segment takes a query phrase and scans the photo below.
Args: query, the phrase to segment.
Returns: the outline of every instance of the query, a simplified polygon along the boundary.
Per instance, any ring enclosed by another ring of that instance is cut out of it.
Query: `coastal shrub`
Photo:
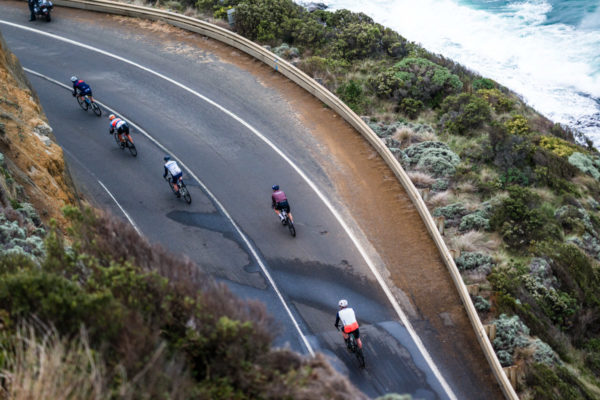
[[[478,312],[487,312],[491,309],[491,305],[490,302],[481,296],[477,295],[479,296],[476,296],[472,297],[472,299],[474,306]]]
[[[434,191],[438,192],[442,192],[448,189],[449,185],[449,183],[447,179],[438,179],[432,184],[431,189]]]
[[[534,173],[536,183],[547,186],[552,189],[555,193],[560,194],[568,193],[577,194],[578,190],[576,186],[570,182],[571,178],[577,175],[579,171],[576,167],[569,163],[567,159],[556,154],[548,149],[537,147],[533,152],[532,161],[535,165]]]
[[[578,168],[582,172],[590,175],[597,180],[600,180],[600,162],[597,158],[593,158],[582,153],[578,152],[573,152],[568,158],[569,163],[573,165]]]
[[[490,121],[491,115],[490,109],[486,101],[476,96],[466,93],[446,97],[442,103],[438,112],[438,117],[439,125],[444,129],[453,134],[462,135],[467,135],[475,129],[479,128],[485,123]]]
[[[472,270],[476,269],[481,268],[491,271],[492,266],[495,264],[491,256],[478,252],[464,252],[455,260],[457,267],[461,270]]]
[[[500,232],[505,242],[511,247],[517,250],[525,248],[537,240],[551,238],[560,238],[560,232],[553,219],[553,215],[548,215],[548,211],[542,207],[540,196],[525,188],[513,185],[507,188],[509,196],[502,200],[501,204],[494,210],[490,219],[490,226],[494,229]]]
[[[381,25],[370,22],[349,23],[338,31],[332,45],[333,54],[337,57],[350,61],[365,58],[383,52],[381,45],[383,33]]]
[[[577,311],[573,316],[569,331],[576,341],[592,338],[600,334],[600,321],[596,318],[589,318],[590,315],[598,315],[600,311],[600,281],[597,268],[591,260],[576,245],[557,242],[544,242],[536,245],[533,250],[536,255],[546,257],[558,282],[558,289],[575,299],[577,306]]]
[[[495,112],[500,113],[510,112],[514,107],[515,102],[505,95],[499,90],[494,88],[487,88],[483,89],[476,90],[476,94],[486,100]]]
[[[411,119],[415,119],[424,107],[424,103],[420,100],[413,99],[408,97],[403,99],[400,103],[400,110]]]
[[[495,88],[495,83],[493,80],[486,78],[478,78],[480,79],[475,79],[472,84],[473,90],[477,91],[481,89],[486,89],[490,90]]]
[[[485,210],[479,210],[475,212],[464,216],[461,220],[459,227],[459,232],[465,232],[471,230],[490,230],[490,224],[488,214]]]
[[[386,70],[378,74],[371,79],[370,83],[378,97],[391,98],[400,101],[405,98],[411,98],[432,106],[438,105],[446,95],[461,92],[463,84],[457,76],[452,74],[449,70],[423,58],[407,57]]]
[[[435,208],[433,211],[433,216],[435,217],[444,216],[445,220],[445,226],[448,227],[455,226],[459,224],[461,218],[469,212],[460,201],[459,203],[454,203],[446,206]]]
[[[361,85],[359,81],[354,80],[350,80],[342,85],[341,84],[337,91],[337,95],[355,112],[360,114],[362,112],[363,108],[364,99],[363,94],[363,90]]]
[[[493,341],[493,345],[499,357],[502,353],[502,358],[501,362],[504,367],[512,365],[513,361],[512,357],[516,348],[523,348],[527,346],[529,341],[527,337],[529,334],[529,328],[521,321],[517,315],[514,315],[510,317],[505,314],[501,314],[498,319],[494,320],[493,323],[496,327],[496,336]]]
[[[565,231],[569,232],[573,232],[580,235],[583,234],[586,229],[586,227],[583,220],[585,215],[583,210],[571,205],[564,205],[559,208],[555,211],[554,216],[559,224]]]
[[[539,144],[541,147],[550,151],[554,154],[562,158],[568,158],[575,152],[579,149],[575,144],[567,142],[568,141],[552,136],[542,136],[539,141]]]
[[[460,158],[455,153],[451,151],[447,145],[441,142],[433,142],[429,141],[419,143],[411,146],[406,149],[406,155],[410,158],[411,165],[415,165],[417,169],[422,170],[436,177],[446,177],[454,174],[457,166],[460,162]]]
[[[235,19],[235,28],[238,33],[251,40],[266,43],[271,43],[281,40],[291,39],[289,28],[289,21],[299,19],[303,8],[288,0],[245,0],[235,6],[236,10]]]
[[[518,114],[511,116],[511,119],[505,122],[504,125],[506,128],[508,133],[512,135],[518,135],[523,136],[527,135],[531,133],[531,129],[529,125],[529,121],[523,116]]]

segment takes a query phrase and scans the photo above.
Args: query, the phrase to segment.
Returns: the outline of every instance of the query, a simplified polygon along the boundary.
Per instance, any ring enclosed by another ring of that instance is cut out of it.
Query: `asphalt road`
[[[94,204],[124,218],[123,209],[145,236],[193,259],[201,268],[228,285],[238,297],[262,300],[283,328],[275,343],[308,354],[308,349],[297,330],[301,331],[312,348],[329,356],[332,363],[366,394],[373,397],[390,392],[407,393],[418,399],[473,398],[459,382],[449,382],[446,390],[403,324],[348,234],[299,173],[248,127],[265,136],[329,197],[332,185],[310,149],[315,143],[286,101],[278,93],[263,86],[251,74],[207,52],[185,45],[177,46],[154,39],[151,29],[142,29],[105,16],[57,8],[50,23],[27,23],[27,5],[15,2],[0,2],[0,31],[24,67],[67,85],[74,73],[91,84],[96,98],[142,129],[133,129],[133,137],[140,154],[135,158],[118,148],[108,132],[108,120],[82,111],[66,89],[47,79],[29,74],[80,191]],[[357,312],[365,345],[366,369],[361,371],[333,327],[337,302],[346,297]],[[183,174],[193,199],[191,206],[174,197],[162,178],[162,157],[166,152],[140,132],[144,130],[188,167]],[[293,239],[279,223],[270,208],[270,186],[278,182],[289,196],[299,235]],[[75,44],[42,35],[40,30],[126,58],[157,73]],[[219,104],[222,109],[156,75],[161,74]],[[2,22],[3,20],[36,30],[25,30]],[[341,210],[345,208],[332,197],[328,200]],[[280,294],[270,282],[264,270],[269,273]],[[99,22],[90,23],[90,15]]]

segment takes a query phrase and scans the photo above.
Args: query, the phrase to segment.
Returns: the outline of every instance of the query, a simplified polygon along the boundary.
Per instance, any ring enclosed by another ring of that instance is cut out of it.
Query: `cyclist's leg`
[[[289,201],[286,206],[286,211],[288,214],[288,216],[290,220],[293,223],[294,222],[293,217],[291,213],[291,209],[289,205]]]
[[[276,204],[274,210],[274,211],[278,216],[281,219],[279,220],[283,220],[283,217],[281,213],[280,208],[281,208],[279,204]]]
[[[179,188],[178,184],[179,180],[182,176],[182,173],[175,175],[172,179],[173,185],[175,190],[178,194],[179,196]]]
[[[362,342],[360,338],[360,335],[359,328],[358,328],[354,331],[350,333],[353,334],[356,339],[357,343],[359,348],[362,349]]]

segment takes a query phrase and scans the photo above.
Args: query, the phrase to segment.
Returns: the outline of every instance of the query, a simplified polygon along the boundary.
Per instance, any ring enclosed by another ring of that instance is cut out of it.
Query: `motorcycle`
[[[51,22],[51,17],[50,13],[53,8],[53,3],[49,0],[37,0],[34,4],[34,8],[33,8],[36,18],[44,18],[47,22]]]

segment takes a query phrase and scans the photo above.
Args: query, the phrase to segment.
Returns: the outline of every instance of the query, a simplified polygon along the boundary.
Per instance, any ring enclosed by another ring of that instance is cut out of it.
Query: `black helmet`
[[[279,185],[276,184],[272,186],[272,189],[275,190],[279,190]]]
[[[165,162],[170,160],[172,158],[168,155],[166,155],[165,154],[164,159]]]

